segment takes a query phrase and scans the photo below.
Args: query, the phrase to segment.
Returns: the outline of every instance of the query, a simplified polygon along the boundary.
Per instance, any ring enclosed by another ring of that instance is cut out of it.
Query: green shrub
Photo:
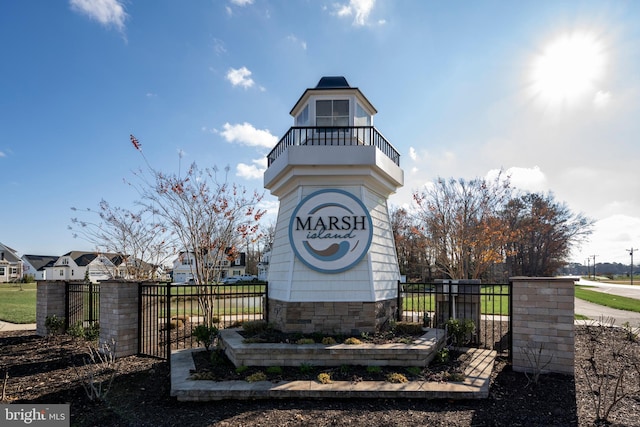
[[[296,344],[300,345],[311,344],[315,344],[315,341],[311,338],[301,338],[296,341]]]
[[[412,366],[411,367],[407,367],[406,370],[409,374],[415,377],[415,376],[419,376],[422,372],[422,370],[420,367]]]
[[[268,368],[267,366],[266,373],[269,375],[280,375],[284,372],[283,371],[282,367],[278,366],[269,366]]]
[[[381,372],[382,370],[383,369],[379,366],[367,366],[367,368],[366,369],[369,374],[377,374]]]
[[[334,345],[336,344],[336,340],[332,337],[326,337],[322,338],[322,344],[327,345]]]
[[[192,334],[196,339],[198,343],[202,343],[207,351],[208,351],[210,347],[215,341],[217,337],[219,332],[218,328],[214,326],[199,325],[193,328]]]
[[[244,365],[239,365],[241,366],[236,367],[235,372],[240,375],[244,373],[249,369],[248,367]]]
[[[301,373],[304,374],[308,374],[312,372],[313,370],[313,365],[306,363],[302,363],[299,368]]]
[[[53,335],[57,335],[63,332],[64,328],[65,318],[60,318],[55,315],[51,315],[46,317],[45,322],[45,326],[47,330],[47,334]]]
[[[456,347],[460,347],[470,342],[471,336],[475,330],[475,323],[469,319],[462,320],[450,318],[446,323],[446,330],[450,344]]]
[[[440,364],[448,363],[450,358],[449,349],[445,347],[444,347],[439,350],[436,353],[434,360],[435,363]]]
[[[100,334],[100,327],[98,322],[94,322],[94,323],[84,329],[84,338],[89,341],[94,341],[98,339]]]
[[[67,334],[72,337],[75,338],[84,338],[85,331],[83,326],[82,321],[78,321],[74,324],[69,326],[67,330]]]
[[[266,332],[270,329],[273,329],[270,324],[263,320],[257,320],[253,321],[249,321],[242,323],[242,328],[245,333],[250,336],[257,335]]]

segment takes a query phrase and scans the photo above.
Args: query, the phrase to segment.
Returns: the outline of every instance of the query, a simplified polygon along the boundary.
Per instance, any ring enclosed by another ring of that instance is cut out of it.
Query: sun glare
[[[533,61],[531,79],[531,86],[532,96],[546,107],[565,107],[575,105],[587,100],[591,101],[599,90],[598,85],[604,74],[605,57],[601,43],[593,36],[588,33],[574,33],[562,36],[549,43],[546,47]]]

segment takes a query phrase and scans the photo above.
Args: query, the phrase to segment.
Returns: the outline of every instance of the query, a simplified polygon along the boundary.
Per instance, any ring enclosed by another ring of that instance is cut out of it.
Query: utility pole
[[[634,271],[633,258],[633,254],[636,249],[632,248],[631,249],[627,249],[627,251],[629,251],[631,259],[630,274],[631,285],[633,285],[633,277]]]
[[[596,256],[599,256],[594,254],[593,256],[592,254],[593,260],[593,277],[595,281],[596,279]]]
[[[588,257],[586,261],[587,261],[587,268],[588,278],[591,279],[591,275],[590,262],[590,257]]]

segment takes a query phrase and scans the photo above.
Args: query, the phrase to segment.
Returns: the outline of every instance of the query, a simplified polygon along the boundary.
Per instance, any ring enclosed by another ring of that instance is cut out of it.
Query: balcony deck
[[[398,152],[374,126],[324,127],[300,127],[294,126],[283,136],[267,157],[269,168],[279,156],[290,146],[303,146],[307,145],[320,146],[375,146],[398,166],[400,163],[400,155]]]

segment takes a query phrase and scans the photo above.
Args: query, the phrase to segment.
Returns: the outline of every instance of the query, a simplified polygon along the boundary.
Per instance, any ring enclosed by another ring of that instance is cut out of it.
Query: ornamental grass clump
[[[353,337],[348,337],[350,338],[345,339],[344,344],[351,345],[359,345],[363,343],[362,341],[357,338]]]
[[[263,371],[259,371],[255,373],[250,375],[245,379],[246,381],[251,383],[256,382],[265,381],[267,380],[267,376]]]
[[[393,373],[389,373],[386,378],[386,381],[390,383],[404,383],[408,382],[408,380],[404,374],[393,372]]]
[[[318,382],[319,382],[322,384],[329,384],[333,382],[329,373],[319,373],[317,377]]]

